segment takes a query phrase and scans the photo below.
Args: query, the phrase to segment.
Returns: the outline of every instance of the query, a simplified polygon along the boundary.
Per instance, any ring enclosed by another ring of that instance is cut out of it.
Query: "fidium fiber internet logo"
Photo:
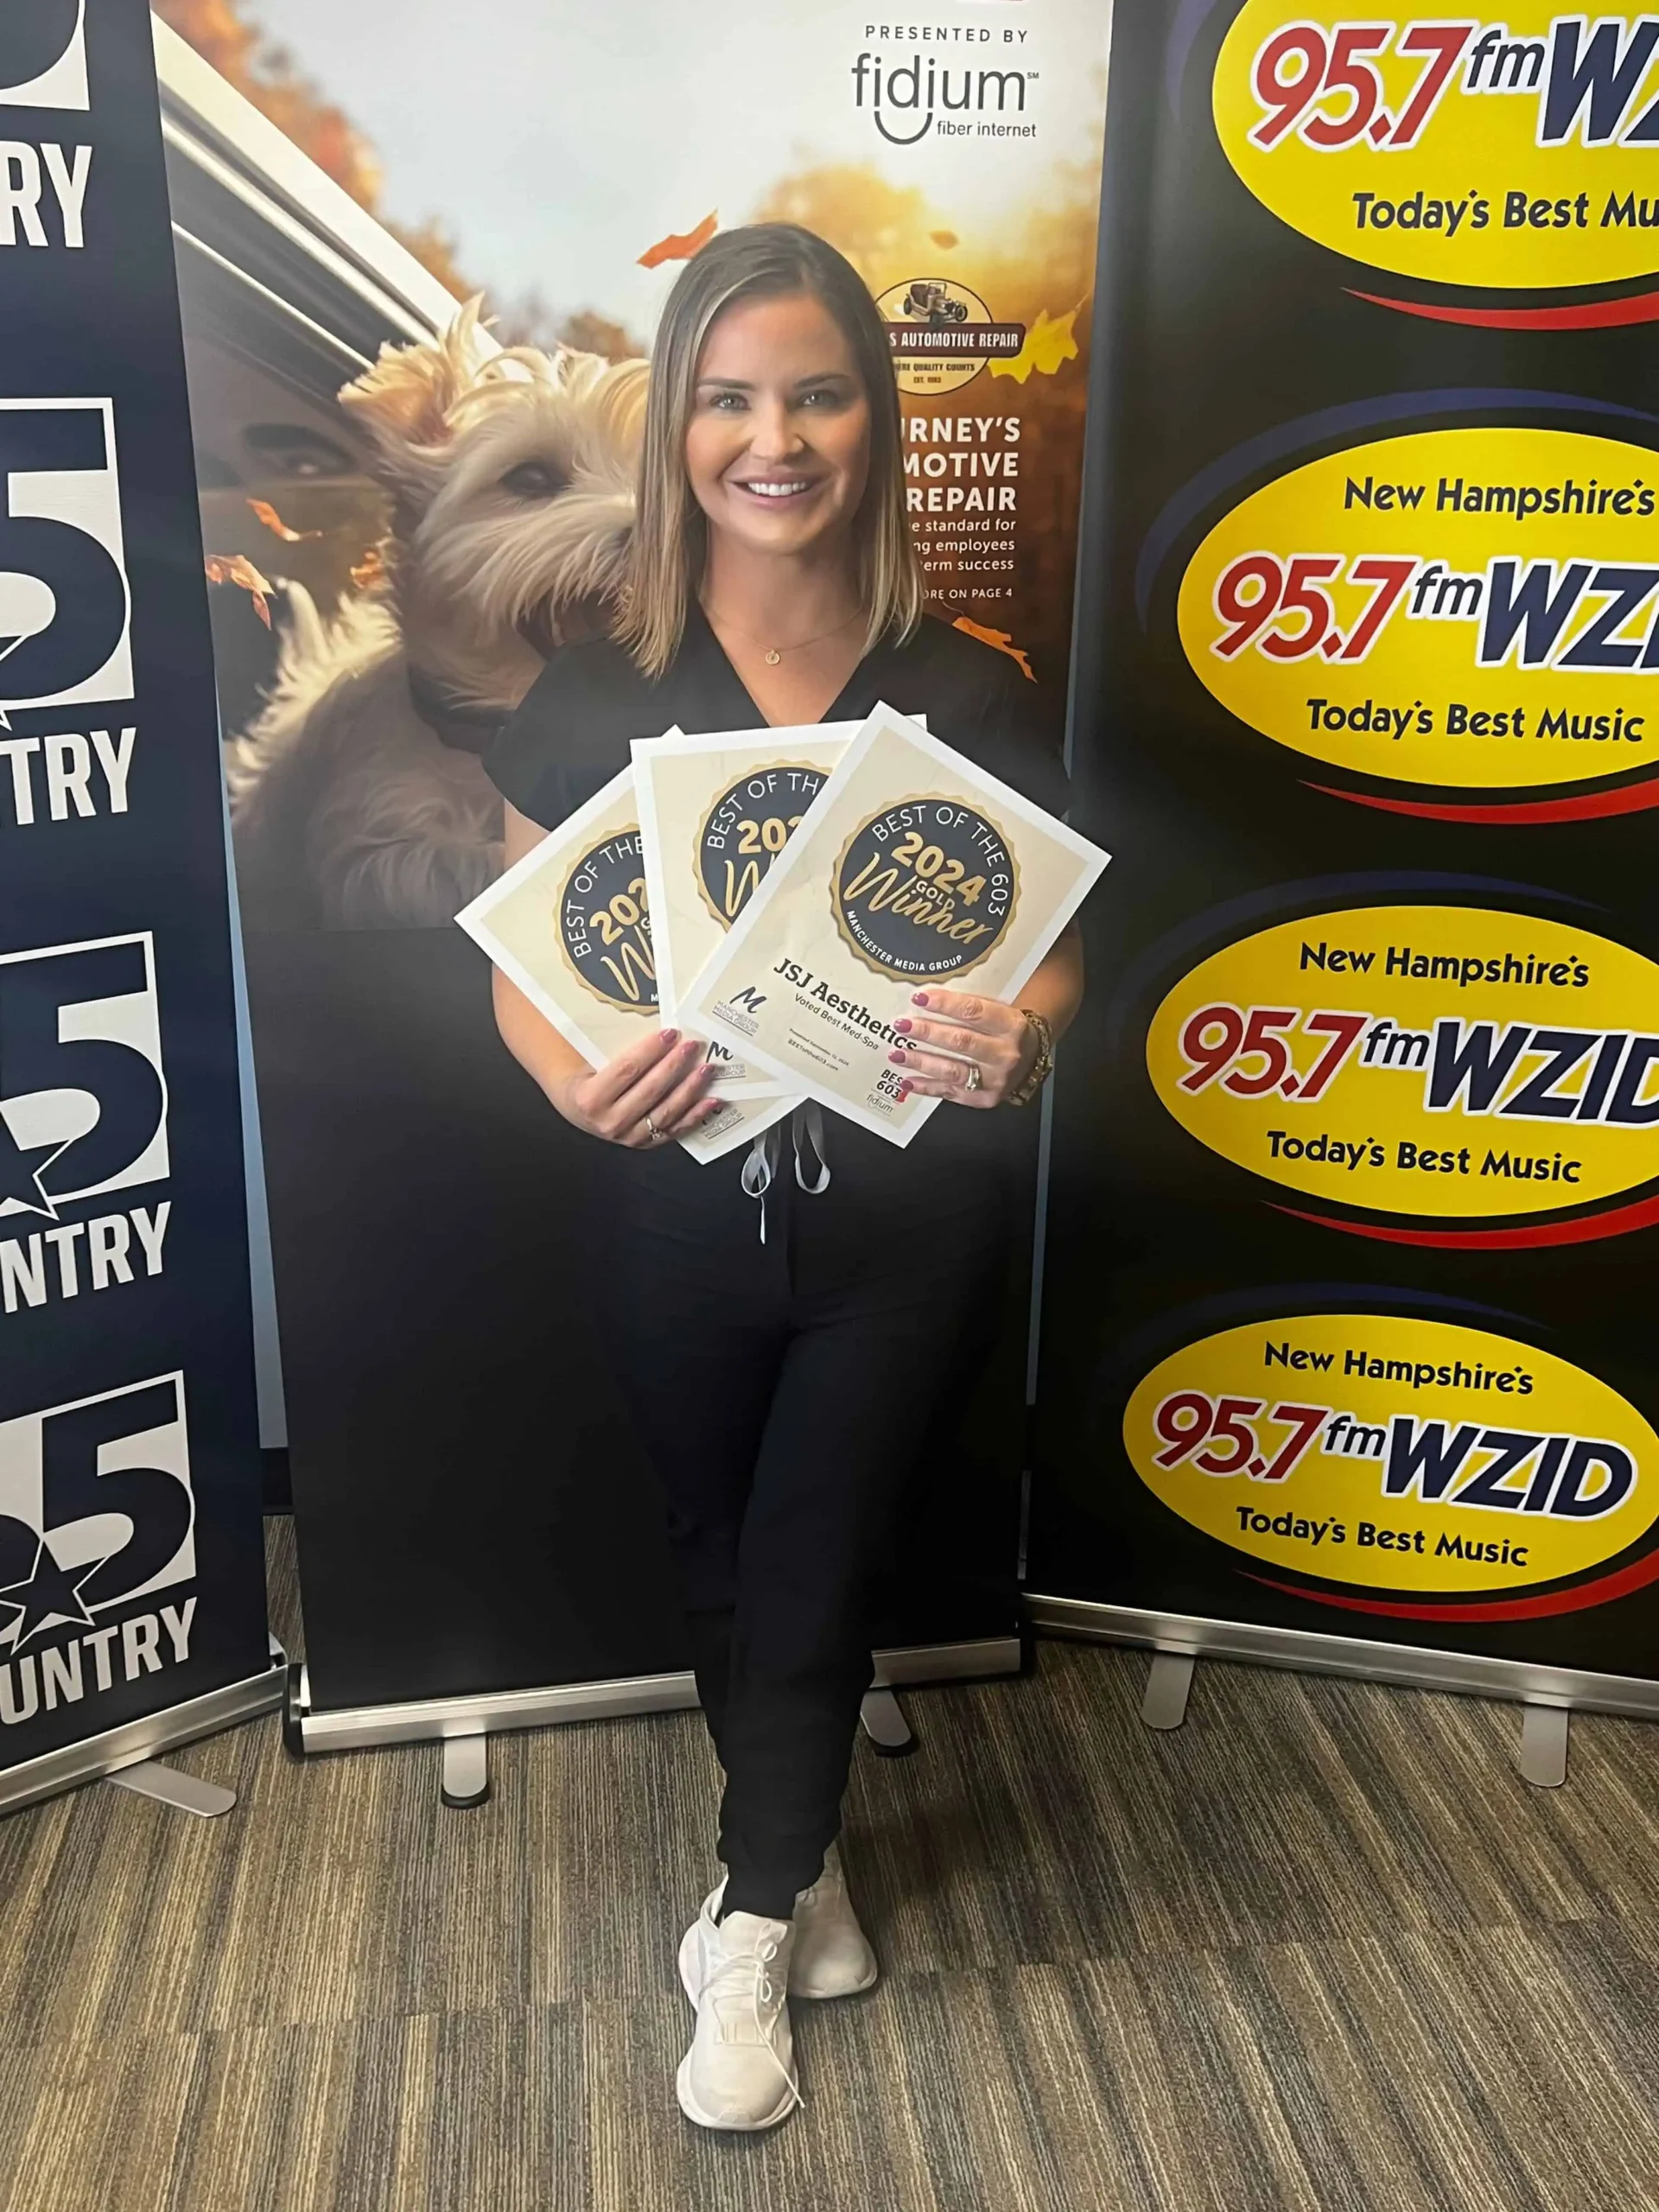
[[[892,144],[917,144],[937,128],[938,136],[1035,136],[1035,125],[1024,122],[1027,86],[1039,73],[1021,68],[957,67],[919,57],[893,64],[867,50],[861,53],[852,69],[857,109],[868,111],[879,131]]]

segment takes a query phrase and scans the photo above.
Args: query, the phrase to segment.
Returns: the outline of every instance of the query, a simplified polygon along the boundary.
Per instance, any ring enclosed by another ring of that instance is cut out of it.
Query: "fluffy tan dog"
[[[501,867],[501,804],[478,759],[491,735],[524,696],[553,645],[599,627],[617,588],[633,512],[633,472],[644,405],[645,364],[518,347],[483,358],[474,302],[438,342],[383,350],[378,364],[340,394],[373,447],[372,471],[392,500],[385,582],[324,624],[303,590],[289,587],[290,620],[269,706],[229,750],[238,889],[245,918],[255,927],[385,928],[444,925]]]

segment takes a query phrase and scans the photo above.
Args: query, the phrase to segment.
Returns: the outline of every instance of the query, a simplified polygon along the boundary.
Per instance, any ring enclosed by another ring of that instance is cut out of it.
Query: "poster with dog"
[[[283,0],[281,54],[241,0],[156,0],[156,12],[454,296],[424,336],[395,319],[371,342],[355,297],[330,376],[298,402],[254,374],[263,342],[235,331],[192,364],[200,484],[213,591],[234,849],[246,943],[281,1338],[283,1425],[306,1556],[309,1695],[333,1709],[671,1670],[683,1660],[654,1490],[603,1375],[575,1212],[587,1173],[580,1143],[503,1048],[491,1016],[488,963],[454,921],[503,875],[503,806],[482,758],[555,648],[607,633],[627,564],[652,334],[674,280],[711,237],[754,219],[787,219],[824,236],[855,266],[887,321],[904,419],[905,496],[932,608],[1001,655],[1057,746],[1066,724],[1110,16],[1098,0],[896,0],[880,22],[847,0],[804,10],[730,0],[718,37],[675,0],[595,11],[567,0],[499,0],[484,36],[466,12]],[[949,1515],[920,1502],[887,1640],[940,1645],[1013,1632],[1027,1284],[1009,1286],[1007,1332],[952,1470]],[[322,276],[291,300],[315,323]],[[282,288],[287,242],[257,272]]]
[[[516,127],[524,166],[580,164],[581,217],[484,205],[516,283],[580,307],[561,327],[610,351],[563,342],[499,345],[523,321],[506,282],[463,309],[441,341],[395,346],[340,391],[340,424],[382,493],[384,534],[331,566],[321,596],[303,581],[321,551],[311,536],[253,528],[246,548],[272,582],[288,580],[280,667],[265,706],[232,734],[233,809],[245,906],[277,925],[343,929],[435,926],[480,891],[500,868],[499,803],[478,757],[528,688],[547,648],[606,626],[622,577],[644,397],[645,361],[655,316],[678,270],[720,226],[762,219],[796,221],[829,238],[865,276],[888,325],[906,419],[907,501],[934,607],[1011,657],[1039,688],[1057,740],[1065,726],[1110,11],[1087,0],[908,0],[881,25],[844,0],[805,16],[743,0],[723,16],[727,39],[765,55],[791,91],[761,121],[738,73],[709,72],[695,18],[659,1],[606,17],[556,0],[519,27],[554,65],[536,79],[533,117],[507,80],[523,67],[514,38],[466,43],[467,107],[492,114],[492,144]],[[397,70],[397,40],[375,36],[376,6],[328,13],[305,4],[291,41],[305,66],[353,82],[372,50],[375,83]],[[377,98],[378,155],[403,149],[423,195],[432,190],[429,137],[417,109]],[[639,103],[680,102],[688,75],[697,88],[696,130],[677,112],[642,165]],[[477,188],[455,173],[452,206],[411,203],[448,226]],[[404,60],[411,87],[438,70],[442,48]],[[290,486],[280,521],[305,520],[305,489]],[[642,85],[636,56],[647,41],[660,65]],[[545,240],[538,264],[523,233]]]

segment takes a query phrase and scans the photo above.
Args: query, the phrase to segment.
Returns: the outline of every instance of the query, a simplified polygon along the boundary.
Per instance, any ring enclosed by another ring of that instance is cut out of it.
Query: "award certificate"
[[[661,1019],[677,1021],[681,998],[719,946],[861,725],[847,722],[688,735],[677,731],[632,744],[632,758],[649,894]],[[753,1096],[778,1095],[779,1085],[772,1076],[747,1069],[740,1052],[716,1040],[709,1050],[724,1063],[721,1090]]]
[[[889,1056],[905,1040],[893,1027],[929,983],[1011,1000],[1037,968],[1107,863],[1107,854],[888,706],[869,716],[701,974],[679,1001],[683,1023],[788,1086],[903,1146],[943,1101],[914,1094],[899,1103],[903,1074]]]
[[[631,768],[623,771],[458,915],[459,924],[581,1055],[597,1069],[657,1025],[658,1018],[656,968],[639,813]],[[791,1102],[774,1090],[770,1098],[726,1102],[721,1112],[681,1143],[699,1160],[709,1161],[753,1136],[789,1109]]]

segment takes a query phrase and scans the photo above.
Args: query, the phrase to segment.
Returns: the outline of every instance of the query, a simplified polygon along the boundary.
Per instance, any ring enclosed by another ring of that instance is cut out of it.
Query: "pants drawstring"
[[[790,1117],[796,1181],[798,1187],[809,1195],[819,1195],[829,1186],[831,1178],[825,1151],[823,1122],[821,1109],[816,1101],[806,1101]],[[809,1181],[803,1172],[802,1143],[804,1135],[818,1166],[816,1179]]]
[[[742,1192],[759,1201],[760,1211],[759,1236],[763,1246],[766,1242],[766,1194],[771,1186],[779,1159],[779,1140],[776,1123],[755,1139],[742,1166],[741,1179]]]
[[[816,1102],[804,1102],[789,1117],[795,1179],[798,1189],[809,1195],[821,1195],[832,1179],[827,1160],[822,1111]],[[767,1241],[766,1198],[778,1169],[780,1154],[780,1125],[774,1124],[753,1141],[741,1173],[742,1192],[758,1201],[760,1208],[759,1236],[763,1246]],[[804,1141],[817,1166],[810,1179],[803,1154]]]

